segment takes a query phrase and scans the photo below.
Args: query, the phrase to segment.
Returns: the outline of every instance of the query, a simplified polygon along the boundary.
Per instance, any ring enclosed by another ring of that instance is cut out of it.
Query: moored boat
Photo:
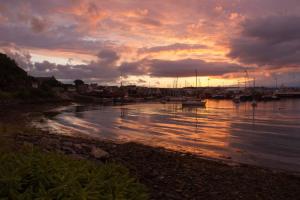
[[[189,107],[187,106],[192,107],[205,107],[206,105],[206,100],[188,100],[182,103],[183,108],[184,107]]]
[[[215,99],[226,99],[225,95],[221,94],[215,94],[217,95],[212,95],[212,97],[210,98]]]
[[[179,102],[186,101],[186,98],[184,97],[169,97],[168,96],[167,101],[174,102]]]
[[[251,107],[256,107],[257,105],[257,103],[254,99],[251,104],[253,106]]]
[[[261,100],[266,101],[281,100],[279,99],[281,98],[276,95],[265,95],[261,97]]]
[[[237,96],[232,99],[234,103],[238,104],[239,102],[240,104],[240,98],[241,97]]]
[[[165,100],[160,100],[160,103],[165,104],[168,102]]]

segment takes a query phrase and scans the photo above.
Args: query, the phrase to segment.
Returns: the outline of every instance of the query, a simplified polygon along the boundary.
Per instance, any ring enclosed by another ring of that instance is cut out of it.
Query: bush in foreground
[[[0,157],[0,199],[42,199],[46,200],[55,199],[122,199],[135,199],[139,200],[148,199],[144,186],[138,183],[134,178],[130,177],[128,170],[120,165],[114,164],[96,164],[90,161],[73,159],[66,156],[54,153],[45,153],[35,150],[32,150],[21,153],[5,153],[1,152]]]

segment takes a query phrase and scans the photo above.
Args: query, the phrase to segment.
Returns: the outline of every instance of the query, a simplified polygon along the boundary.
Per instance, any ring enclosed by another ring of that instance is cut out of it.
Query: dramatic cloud
[[[242,27],[243,29],[241,35],[231,41],[230,46],[231,50],[229,54],[231,58],[237,59],[241,62],[248,64],[256,64],[262,66],[277,67],[296,66],[300,66],[300,16],[271,16],[263,18],[258,18],[247,20],[243,23]]]
[[[188,44],[176,43],[174,44],[173,44],[165,46],[158,46],[147,48],[143,48],[138,51],[141,53],[156,53],[164,51],[171,51],[188,50],[206,49],[209,48],[205,45],[199,44]]]
[[[110,49],[104,49],[100,51],[97,55],[97,61],[92,61],[86,64],[80,64],[76,65],[68,64],[58,64],[47,61],[32,63],[31,59],[31,55],[27,52],[20,49],[11,47],[4,51],[8,56],[16,60],[19,66],[26,70],[29,74],[34,76],[41,77],[45,77],[54,76],[61,80],[67,80],[82,79],[88,81],[94,80],[98,82],[103,82],[107,81],[112,82],[119,78],[120,74],[118,67],[117,68],[116,63],[119,59],[119,55],[114,51]]]
[[[45,31],[47,29],[49,22],[47,20],[36,17],[33,17],[31,20],[31,27],[33,31],[39,33]]]
[[[40,48],[44,49],[61,50],[67,50],[77,52],[95,53],[95,49],[99,49],[101,47],[112,46],[109,41],[97,41],[87,40],[80,37],[76,31],[76,27],[73,26],[59,27],[56,28],[43,34],[32,33],[31,29],[22,27],[12,27],[3,25],[5,26],[0,26],[0,34],[1,42],[5,42],[8,43],[12,42],[20,46],[25,47]],[[40,31],[45,30],[40,27],[35,27],[36,31]]]
[[[100,62],[94,62],[84,65],[61,65],[45,61],[41,63],[35,63],[32,75],[45,77],[46,76],[51,76],[53,75],[59,79],[70,80],[79,79],[88,80],[86,81],[92,80],[96,80],[97,82],[108,81],[113,81],[120,76],[117,70],[117,69],[104,65]]]
[[[103,49],[105,50],[101,50],[98,54],[99,60],[100,58],[102,63],[111,64],[115,64],[116,61],[118,61],[120,57],[119,56],[115,51],[107,49]]]
[[[148,18],[143,18],[137,21],[139,21],[139,22],[146,25],[155,26],[161,26],[162,25],[160,21],[154,19]]]
[[[188,59],[172,61],[164,60],[159,60],[143,60],[139,62],[131,63],[124,63],[120,66],[120,70],[124,73],[130,75],[142,75],[146,74],[155,77],[188,77],[195,76],[196,70],[199,76],[222,76],[229,73],[239,72],[243,71],[248,68],[235,64],[217,62],[211,63],[196,59]]]
[[[112,50],[105,49],[98,52],[98,60],[91,62],[87,64],[75,65],[70,65],[68,64],[64,65],[52,63],[45,61],[41,63],[35,63],[32,71],[33,75],[40,76],[49,76],[53,75],[60,79],[82,79],[87,80],[108,81],[112,81],[119,77],[120,74],[116,65],[115,64],[119,59],[118,54]]]
[[[201,76],[220,76],[224,81],[243,76],[244,66],[256,66],[251,68],[254,74],[263,68],[265,75],[272,74],[275,69],[285,73],[293,72],[300,64],[300,13],[300,7],[299,0],[232,0],[228,1],[214,0],[162,0],[153,0],[149,1],[133,0],[129,1],[119,0],[108,0],[104,1],[90,0],[0,0],[0,51],[6,52],[16,59],[19,64],[31,74],[42,76],[50,76],[54,75],[62,79],[72,79],[76,78],[91,79],[109,79],[117,81],[121,72],[128,76],[130,81],[140,83],[139,79],[146,80],[148,76],[156,77],[193,76],[196,69]],[[9,50],[12,44],[19,51]],[[162,86],[166,86],[166,79],[161,79]],[[281,76],[289,80],[287,76]]]

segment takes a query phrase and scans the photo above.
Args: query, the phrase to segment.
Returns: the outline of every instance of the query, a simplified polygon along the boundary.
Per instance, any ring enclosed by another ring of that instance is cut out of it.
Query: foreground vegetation
[[[140,184],[133,178],[129,174],[127,169],[117,164],[112,163],[108,164],[97,164],[91,161],[73,159],[67,156],[54,153],[45,153],[36,149],[28,148],[20,152],[1,152],[0,159],[0,199],[88,199],[136,199],[140,200],[147,199],[147,195],[144,186]]]
[[[21,120],[18,120],[19,123],[13,123],[6,114],[5,120],[0,122],[0,199],[45,199],[99,199],[108,200],[119,199],[138,200],[149,199],[145,187],[129,174],[127,168],[113,162],[106,163],[98,162],[82,159],[77,159],[63,154],[51,152],[46,152],[41,149],[28,144],[23,145],[20,150],[15,144],[14,138],[15,133],[22,132],[29,133],[34,136],[39,131]],[[20,116],[23,120],[25,116]]]

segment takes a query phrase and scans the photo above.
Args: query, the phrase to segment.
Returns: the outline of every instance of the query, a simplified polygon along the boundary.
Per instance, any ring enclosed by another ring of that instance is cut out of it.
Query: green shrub
[[[134,178],[130,177],[127,169],[117,164],[96,164],[90,161],[82,160],[76,160],[66,156],[54,153],[45,153],[35,150],[31,150],[23,153],[1,153],[0,158],[0,199],[42,199],[46,200],[55,199],[101,199],[105,200],[112,199],[134,199],[139,200],[148,199],[144,186],[138,183]]]

